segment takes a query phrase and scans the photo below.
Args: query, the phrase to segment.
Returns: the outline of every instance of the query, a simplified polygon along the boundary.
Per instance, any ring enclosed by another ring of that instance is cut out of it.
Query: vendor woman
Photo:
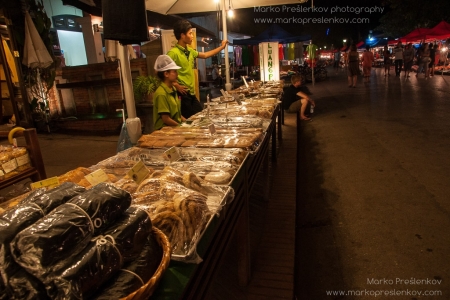
[[[176,69],[180,69],[170,57],[166,55],[160,55],[156,60],[154,67],[158,77],[162,82],[153,95],[153,109],[154,129],[158,130],[165,126],[179,126],[185,119],[181,114],[181,103],[178,97],[177,92],[172,83],[177,82],[178,74]]]

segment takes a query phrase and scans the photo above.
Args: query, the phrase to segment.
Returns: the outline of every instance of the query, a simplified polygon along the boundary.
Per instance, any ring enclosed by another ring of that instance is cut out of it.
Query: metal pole
[[[225,90],[230,91],[232,86],[230,82],[230,69],[229,62],[228,47],[227,45],[224,49],[225,53],[224,57],[225,61],[225,73],[226,79]],[[226,0],[223,0],[222,13],[222,24],[223,36],[223,40],[227,40],[227,25],[226,21],[227,16],[225,8],[226,2]]]
[[[120,45],[118,51],[119,60],[121,65],[120,71],[121,71],[123,82],[123,88],[124,92],[128,118],[136,118],[136,110],[132,84],[131,71],[129,59],[128,54],[128,50],[126,45]]]

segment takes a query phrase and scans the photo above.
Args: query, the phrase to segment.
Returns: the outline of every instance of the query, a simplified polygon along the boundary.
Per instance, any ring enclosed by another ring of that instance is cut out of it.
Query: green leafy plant
[[[153,76],[137,76],[133,81],[133,89],[136,103],[137,102],[141,102],[146,101],[147,97],[156,91],[156,90],[160,84],[160,80],[157,77]]]

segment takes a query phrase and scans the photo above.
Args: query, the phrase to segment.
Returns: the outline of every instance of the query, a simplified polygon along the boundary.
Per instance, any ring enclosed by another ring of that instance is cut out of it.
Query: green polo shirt
[[[195,83],[194,66],[195,60],[198,56],[198,51],[188,46],[187,49],[189,52],[189,59],[184,51],[187,50],[178,44],[168,51],[167,55],[173,59],[174,61],[181,69],[177,70],[178,72],[178,83],[187,87],[188,87],[191,95],[195,95]]]
[[[153,111],[154,129],[158,130],[165,126],[166,126],[163,121],[161,117],[160,113],[169,113],[170,117],[181,125],[182,120],[181,117],[181,103],[178,98],[177,93],[175,88],[171,89],[164,83],[161,84],[156,90],[153,96]]]

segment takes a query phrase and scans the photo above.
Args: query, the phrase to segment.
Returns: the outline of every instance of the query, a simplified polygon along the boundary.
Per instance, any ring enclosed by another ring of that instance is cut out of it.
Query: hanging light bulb
[[[233,16],[234,18],[234,13],[233,8],[232,10],[230,6],[229,9],[227,13],[228,17],[232,18]]]
[[[229,0],[229,8],[227,14],[229,18],[233,18],[234,14],[234,12],[232,8],[231,7],[231,0]]]

